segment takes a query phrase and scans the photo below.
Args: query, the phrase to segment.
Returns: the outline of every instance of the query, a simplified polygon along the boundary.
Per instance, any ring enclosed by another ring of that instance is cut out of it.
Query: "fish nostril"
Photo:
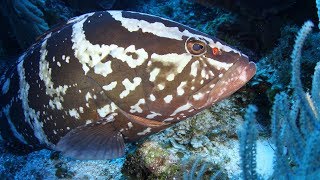
[[[221,54],[219,49],[217,47],[213,47],[215,48],[212,48],[213,55],[220,55]]]

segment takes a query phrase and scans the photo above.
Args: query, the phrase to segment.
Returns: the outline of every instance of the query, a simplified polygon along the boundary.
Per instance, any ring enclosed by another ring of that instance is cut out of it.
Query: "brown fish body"
[[[9,141],[16,141],[29,146],[44,146],[61,151],[67,155],[81,159],[109,159],[124,155],[124,141],[135,141],[149,135],[160,131],[208,107],[233,93],[251,79],[255,72],[255,65],[248,61],[247,57],[219,40],[172,21],[149,15],[134,12],[116,11],[107,11],[87,14],[72,19],[63,27],[50,33],[21,56],[17,66],[8,70],[1,78],[0,84],[2,88],[0,109],[2,107],[0,127],[2,137]]]

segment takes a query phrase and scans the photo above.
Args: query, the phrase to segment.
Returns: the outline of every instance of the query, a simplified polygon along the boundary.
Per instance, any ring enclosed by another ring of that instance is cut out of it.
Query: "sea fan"
[[[240,152],[241,161],[242,175],[245,180],[253,180],[258,178],[258,176],[256,170],[256,148],[257,144],[256,142],[258,134],[257,127],[256,129],[255,122],[255,113],[258,109],[254,106],[250,105],[247,109],[247,112],[246,112],[244,125],[243,125],[241,130],[238,133],[240,141]]]
[[[43,12],[38,8],[39,4],[43,2],[39,0],[2,0],[2,6],[0,7],[2,15],[7,17],[12,30],[21,48],[27,48],[31,44],[35,42],[36,38],[43,34],[43,33],[49,29],[47,22],[44,20],[44,16]]]
[[[274,170],[273,177],[277,179],[315,179],[320,176],[320,90],[319,86],[320,78],[320,62],[317,63],[314,74],[311,95],[304,92],[300,76],[300,62],[302,47],[305,40],[312,29],[314,23],[307,21],[302,27],[297,36],[291,57],[293,70],[292,74],[291,83],[294,91],[291,98],[284,92],[276,95],[273,107],[272,118],[272,136],[276,150],[275,148]],[[255,157],[256,131],[254,123],[254,109],[250,106],[245,117],[246,121],[240,134],[240,152],[242,163],[243,177],[246,179],[256,179],[258,176],[255,169],[256,167]]]

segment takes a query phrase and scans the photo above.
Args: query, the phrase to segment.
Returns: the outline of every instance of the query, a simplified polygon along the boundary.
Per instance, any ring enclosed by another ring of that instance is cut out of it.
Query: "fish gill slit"
[[[100,88],[100,91],[104,92],[103,87],[102,85],[93,78],[88,75],[85,76],[89,79],[87,80],[90,80]],[[104,93],[100,95],[104,96],[102,97],[111,102],[115,102],[113,100]],[[118,107],[117,104],[116,106]]]

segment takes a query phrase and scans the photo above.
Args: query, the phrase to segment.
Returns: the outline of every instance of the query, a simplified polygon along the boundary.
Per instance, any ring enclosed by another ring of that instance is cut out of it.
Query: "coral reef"
[[[162,132],[151,137],[144,141],[139,143],[135,151],[133,146],[129,146],[127,151],[128,153],[127,157],[118,159],[111,161],[82,161],[65,158],[54,152],[47,150],[36,151],[27,155],[19,156],[13,155],[7,152],[3,152],[0,163],[0,169],[4,177],[16,177],[19,173],[31,178],[36,174],[40,178],[45,176],[55,178],[86,178],[93,179],[105,177],[116,179],[135,177],[142,179],[164,179],[176,177],[182,177],[186,172],[189,176],[196,177],[200,175],[206,178],[213,176],[225,179],[235,177],[240,173],[238,149],[238,142],[236,134],[236,130],[242,119],[242,113],[241,108],[237,103],[238,95],[223,101],[210,109],[203,112]],[[203,164],[207,164],[206,168],[202,169]],[[196,163],[196,159],[200,159],[200,162]]]
[[[82,13],[82,14],[94,11],[98,11],[107,10],[112,8],[116,2],[116,0],[93,0],[89,1],[73,0],[65,0],[66,3],[73,7],[78,13]]]
[[[228,179],[228,177],[224,169],[223,171],[218,165],[206,162],[202,160],[202,157],[192,157],[185,161],[188,161],[183,163],[183,179],[185,180],[204,179]]]
[[[56,25],[59,24],[66,22],[69,19],[77,15],[74,9],[66,5],[67,4],[60,0],[46,0],[42,7],[41,8],[43,11],[45,20],[51,28],[52,27],[58,26]]]
[[[290,108],[288,95],[284,93],[279,94],[276,96],[273,108],[272,125],[272,133],[276,148],[275,172],[274,176],[288,178],[300,177],[311,178],[319,177],[320,173],[320,155],[320,122],[320,90],[319,86],[320,70],[320,62],[318,62],[315,71],[312,84],[311,95],[304,92],[300,76],[300,62],[303,46],[306,38],[311,31],[313,26],[313,22],[307,21],[300,30],[297,36],[292,54],[292,70],[293,68],[291,82],[294,89],[293,96],[293,102]],[[283,150],[285,148],[288,150],[285,154]]]
[[[237,0],[238,1],[224,0],[194,0],[207,7],[221,7],[228,10],[237,16],[236,21],[228,27],[221,30],[223,31],[227,31],[227,35],[241,43],[241,44],[255,53],[250,55],[250,57],[258,60],[265,56],[274,46],[281,33],[280,29],[287,24],[301,24],[305,19],[310,18],[315,21],[317,18],[314,2],[301,0],[288,0],[280,1],[276,0],[266,1]]]
[[[176,162],[180,159],[174,154],[169,153],[166,149],[162,148],[158,143],[151,141],[147,141],[139,146],[135,154],[130,154],[125,163],[122,171],[130,177],[139,177],[139,179],[152,179],[153,177],[158,179],[162,179],[170,177],[174,177],[179,178],[179,172],[181,165]]]
[[[121,179],[123,174],[119,173],[124,162],[124,158],[120,158],[115,160],[109,161],[83,161],[68,159],[60,156],[58,153],[47,150],[36,151],[24,156],[17,156],[4,151],[4,150],[1,146],[0,169],[0,175],[1,179],[72,179],[117,179]]]
[[[287,88],[290,87],[291,74],[289,73],[291,70],[290,52],[292,51],[292,46],[290,45],[294,43],[294,37],[298,30],[298,26],[286,25],[282,30],[282,34],[277,46],[265,57],[259,60],[257,64],[259,70],[253,80],[253,85],[261,83],[267,83],[272,87],[268,89],[267,95],[272,101],[277,91],[278,92],[288,90]],[[303,48],[302,61],[302,66],[306,67],[303,71],[304,77],[303,75],[302,80],[307,87],[310,87],[311,81],[310,81],[313,68],[320,57],[320,53],[317,49],[320,39],[320,34],[317,32],[311,34],[306,40],[305,44],[305,48]]]
[[[240,157],[238,153],[239,149],[237,137],[237,130],[242,121],[243,110],[238,103],[238,98],[242,97],[246,101],[243,95],[238,94],[217,104],[210,109],[206,110],[191,118],[148,138],[149,139],[140,145],[135,153],[130,154],[124,166],[126,174],[131,174],[131,176],[135,176],[147,178],[159,178],[164,176],[153,172],[161,171],[161,169],[171,169],[165,171],[165,177],[176,177],[177,173],[180,177],[183,173],[200,174],[203,164],[209,164],[204,175],[208,177],[216,175],[225,179],[237,177],[241,174],[239,165],[240,161]],[[266,157],[265,152],[272,154],[267,141],[262,139],[258,142],[257,150],[259,154],[259,159],[272,158],[272,155]],[[267,176],[271,176],[272,164],[268,164],[263,166],[259,166],[259,172]],[[192,167],[196,159],[201,159],[201,163],[197,163],[195,172],[192,172]],[[179,166],[177,167],[165,162],[173,162],[183,165],[184,169]],[[145,159],[149,159],[152,164],[151,169]],[[133,164],[136,164],[136,170],[133,170]],[[158,169],[152,172],[152,168]],[[158,160],[159,156],[161,160]]]
[[[7,0],[2,2],[1,11],[3,16],[7,17],[10,25],[19,44],[21,48],[26,48],[35,41],[35,39],[49,29],[48,25],[44,19],[44,15],[42,11],[37,7],[45,2],[35,0],[31,1],[27,0]]]
[[[219,29],[224,26],[228,27],[236,21],[235,15],[227,11],[222,8],[213,7],[211,8],[207,8],[199,4],[192,1],[186,0],[176,0],[172,1],[156,0],[150,0],[133,9],[134,10],[167,18],[181,23],[215,36],[219,34],[221,36],[226,37],[224,40],[228,43],[241,48],[237,41],[227,37],[226,34]]]
[[[39,0],[2,0],[0,10],[1,8],[0,17],[3,21],[3,25],[5,34],[0,34],[1,39],[3,40],[6,45],[3,49],[6,55],[16,55],[22,52],[31,45],[51,27],[57,26],[57,25],[65,22],[72,17],[73,17],[77,14],[62,1],[58,0],[45,0],[47,1]],[[14,47],[21,51],[13,51]]]
[[[258,176],[256,170],[257,163],[255,158],[256,158],[257,145],[258,131],[256,127],[255,117],[255,113],[258,109],[256,107],[251,105],[247,109],[247,111],[245,117],[245,121],[243,125],[241,130],[239,130],[239,132],[240,146],[239,151],[241,158],[242,177],[245,179],[258,179]]]
[[[320,76],[320,62],[317,63],[312,82],[311,95],[304,92],[302,82],[300,76],[301,73],[300,66],[302,55],[302,49],[307,37],[310,33],[314,25],[310,20],[304,23],[297,36],[291,56],[292,60],[292,65],[291,84],[293,89],[293,93],[291,98],[284,92],[277,94],[273,105],[272,122],[272,136],[275,147],[274,170],[272,177],[283,179],[314,179],[320,176],[320,135],[320,90],[319,86]],[[256,166],[256,142],[257,136],[255,132],[256,130],[254,122],[255,118],[252,107],[249,107],[244,126],[241,135],[241,147],[243,177],[246,179],[257,179]]]
[[[271,122],[270,111],[276,94],[282,91],[286,91],[291,92],[293,87],[290,83],[291,79],[291,74],[292,68],[290,58],[292,49],[294,48],[290,45],[294,43],[294,38],[299,29],[296,25],[287,25],[282,28],[282,34],[278,41],[278,43],[270,53],[263,58],[259,60],[257,64],[258,70],[256,74],[251,82],[252,87],[256,93],[252,94],[253,103],[257,105],[260,112],[256,115],[259,122],[265,125],[270,126]],[[318,49],[318,45],[320,42],[320,33],[315,31],[308,36],[305,42],[305,44],[302,50],[301,65],[303,67],[301,70],[301,77],[303,84],[307,90],[311,88],[313,70],[317,62],[320,58],[320,52]]]

